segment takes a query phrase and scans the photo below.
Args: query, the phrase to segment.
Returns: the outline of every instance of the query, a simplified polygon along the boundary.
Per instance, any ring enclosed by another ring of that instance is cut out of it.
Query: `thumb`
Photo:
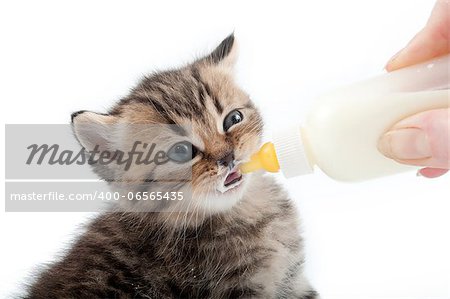
[[[444,169],[450,169],[450,109],[437,109],[420,113],[405,119],[396,124],[393,128],[382,136],[378,145],[379,149],[384,155],[401,163],[406,164]]]
[[[435,5],[426,26],[412,39],[407,46],[398,53],[387,63],[386,68],[387,71],[391,71],[422,62],[446,54],[450,53],[450,1],[446,0],[438,0]]]

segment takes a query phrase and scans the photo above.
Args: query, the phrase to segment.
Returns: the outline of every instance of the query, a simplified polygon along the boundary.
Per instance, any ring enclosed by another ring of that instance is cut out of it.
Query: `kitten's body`
[[[314,294],[302,274],[303,257],[301,241],[299,237],[295,209],[289,201],[286,195],[270,177],[260,177],[259,175],[252,180],[242,201],[229,212],[206,218],[198,227],[181,228],[173,230],[163,227],[155,219],[157,215],[137,214],[105,214],[90,225],[88,231],[75,245],[64,260],[58,263],[43,275],[31,291],[33,298],[90,298],[94,297],[107,298],[285,298],[315,298]]]
[[[131,93],[130,97],[121,102],[107,115],[80,113],[74,115],[74,129],[82,145],[88,148],[93,137],[85,138],[78,124],[92,122],[104,125],[125,120],[129,123],[179,123],[189,119],[197,136],[195,145],[200,153],[193,157],[192,178],[194,211],[141,213],[137,212],[118,212],[103,214],[90,224],[86,231],[62,260],[45,271],[30,289],[28,298],[288,298],[311,299],[317,296],[303,276],[303,253],[296,212],[287,195],[271,177],[259,174],[247,175],[230,187],[223,184],[230,172],[236,172],[233,162],[239,163],[256,150],[260,142],[261,124],[260,116],[246,95],[235,86],[226,70],[235,39],[230,35],[210,56],[185,68],[146,79]],[[103,168],[95,170],[104,177],[113,172],[115,180],[136,181],[141,176],[145,179],[146,172],[139,168],[124,172]],[[216,129],[217,122],[221,127],[223,116],[240,109],[239,123],[234,118],[231,129],[227,127]]]

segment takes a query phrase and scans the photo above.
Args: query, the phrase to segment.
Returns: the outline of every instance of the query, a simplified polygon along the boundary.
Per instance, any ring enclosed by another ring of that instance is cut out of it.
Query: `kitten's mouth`
[[[228,174],[225,179],[224,184],[225,187],[228,187],[242,180],[242,174],[241,174],[239,169],[237,167],[230,172]]]
[[[217,190],[221,192],[221,193],[230,192],[233,190],[237,190],[243,181],[243,176],[237,166],[236,166],[232,168],[234,169],[229,170],[225,177],[224,176],[217,187]]]

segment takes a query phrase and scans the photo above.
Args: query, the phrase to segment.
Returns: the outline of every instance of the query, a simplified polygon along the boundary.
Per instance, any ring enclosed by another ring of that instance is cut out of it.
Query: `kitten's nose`
[[[231,168],[234,167],[234,152],[232,151],[226,154],[221,158],[218,160],[218,164],[223,166]]]

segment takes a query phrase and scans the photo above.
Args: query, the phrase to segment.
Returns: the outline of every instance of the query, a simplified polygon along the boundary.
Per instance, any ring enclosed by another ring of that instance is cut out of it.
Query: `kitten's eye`
[[[186,141],[182,141],[175,144],[170,148],[167,154],[170,159],[174,161],[179,163],[183,163],[192,160],[195,156],[197,152],[196,148],[190,143]]]
[[[241,112],[237,110],[235,110],[231,112],[225,117],[223,124],[223,128],[226,133],[233,125],[234,125],[242,121],[243,120],[243,116]]]

